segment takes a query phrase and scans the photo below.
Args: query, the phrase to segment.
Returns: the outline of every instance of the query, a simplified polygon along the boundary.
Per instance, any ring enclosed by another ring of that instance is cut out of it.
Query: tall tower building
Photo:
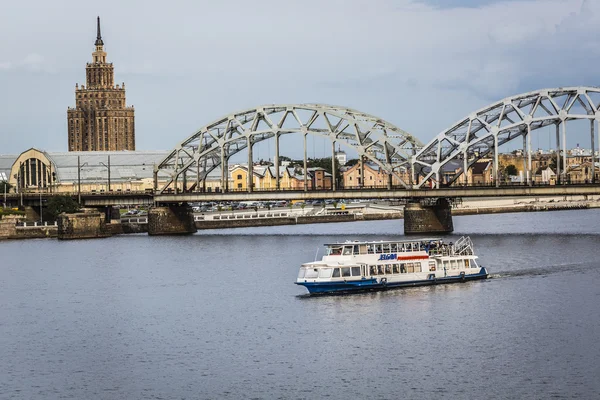
[[[86,64],[86,84],[79,87],[77,83],[75,88],[76,108],[69,107],[67,112],[68,124],[68,151],[98,151],[135,150],[134,107],[126,107],[125,84],[114,86],[114,78],[113,63],[106,63],[106,53],[103,48],[104,45],[101,36],[99,16],[97,22],[97,37],[95,43],[95,50],[92,54],[92,62]]]

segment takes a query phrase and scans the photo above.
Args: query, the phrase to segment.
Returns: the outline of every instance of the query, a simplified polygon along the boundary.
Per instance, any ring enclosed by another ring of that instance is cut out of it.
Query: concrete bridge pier
[[[410,234],[433,233],[449,233],[453,232],[453,224],[451,212],[451,205],[447,199],[442,198],[437,200],[436,205],[423,205],[419,202],[410,202],[405,206],[404,213],[404,234]]]
[[[119,208],[112,206],[105,206],[103,209],[98,211],[104,212],[105,218],[106,223],[120,223],[120,213]]]
[[[165,235],[188,234],[195,233],[197,230],[194,222],[192,209],[186,202],[182,205],[175,205],[156,207],[150,208],[148,212],[148,235]]]
[[[28,206],[24,206],[23,208],[25,212],[25,221],[29,222],[38,221],[40,220],[40,212],[39,214],[40,209],[38,205],[38,207]]]

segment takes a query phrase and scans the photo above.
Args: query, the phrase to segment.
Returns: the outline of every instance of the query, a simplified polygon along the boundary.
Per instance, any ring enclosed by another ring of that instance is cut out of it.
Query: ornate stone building
[[[114,86],[114,78],[113,63],[106,63],[106,53],[103,48],[100,27],[100,19],[98,16],[97,25],[97,38],[95,42],[95,50],[92,54],[94,60],[86,65],[86,85],[76,86],[76,108],[68,108],[67,114],[68,122],[68,151],[98,151],[135,150],[134,107],[126,107],[125,84]]]

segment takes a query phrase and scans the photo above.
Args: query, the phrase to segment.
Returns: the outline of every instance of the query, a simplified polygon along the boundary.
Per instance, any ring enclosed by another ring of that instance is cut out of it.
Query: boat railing
[[[473,244],[469,236],[463,236],[457,240],[454,244],[453,246],[453,250],[454,254],[459,255],[472,255],[474,254],[473,249]]]
[[[453,255],[453,249],[451,246],[447,245],[440,245],[439,247],[431,249],[429,249],[428,254],[431,256],[449,256]]]

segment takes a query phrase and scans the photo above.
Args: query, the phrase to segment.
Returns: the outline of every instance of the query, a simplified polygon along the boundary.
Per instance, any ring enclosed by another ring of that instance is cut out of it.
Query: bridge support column
[[[166,235],[189,234],[197,232],[194,221],[192,209],[186,204],[184,205],[175,205],[160,207],[153,207],[148,212],[148,235]]]
[[[450,203],[445,199],[439,199],[435,205],[431,206],[423,205],[417,202],[411,202],[406,205],[404,209],[404,234],[429,233],[449,233],[453,232],[453,226]]]
[[[106,224],[104,215],[95,209],[89,208],[77,213],[69,214],[63,213],[58,216],[58,239],[62,240],[111,237],[112,233],[110,227]]]
[[[114,220],[116,223],[120,223],[120,212],[118,208],[113,206],[105,206],[103,210],[99,210],[99,211],[103,211],[105,216],[105,221],[108,223],[112,223]]]
[[[40,219],[39,207],[31,206],[24,206],[25,216],[25,221],[30,222],[37,221],[41,220]]]

